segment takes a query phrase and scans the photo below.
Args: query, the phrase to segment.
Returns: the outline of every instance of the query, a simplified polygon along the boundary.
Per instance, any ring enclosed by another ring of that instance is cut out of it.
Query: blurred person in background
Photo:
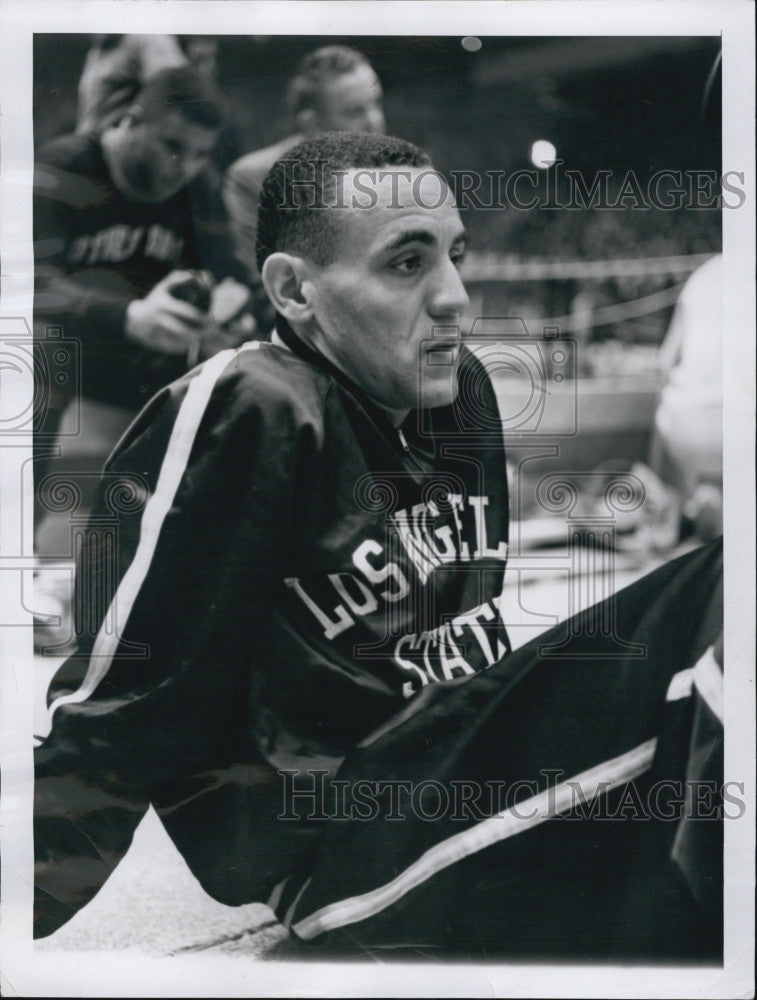
[[[149,77],[159,70],[186,65],[187,59],[175,35],[149,34],[97,34],[91,36],[92,44],[87,54],[82,74],[79,81],[76,133],[81,135],[98,134],[121,118]]]
[[[79,82],[76,132],[83,135],[98,134],[121,118],[128,109],[147,80],[159,70],[189,65],[208,80],[214,80],[217,68],[217,39],[203,35],[177,37],[165,34],[96,34],[91,36],[91,43]]]
[[[670,326],[660,349],[661,364],[667,376],[655,415],[650,460],[651,468],[679,494],[683,518],[690,523],[698,535],[707,541],[722,532],[723,398],[722,369],[723,335],[722,306],[722,254],[717,254],[694,272],[687,281],[678,299]]]
[[[255,317],[261,330],[266,332],[272,325],[276,315],[265,294],[255,262],[257,213],[262,183],[269,170],[279,158],[309,135],[332,131],[360,131],[372,134],[384,133],[385,121],[382,107],[383,91],[376,73],[362,54],[346,46],[330,44],[304,56],[287,88],[286,104],[294,132],[273,145],[248,153],[230,166],[225,179],[223,197],[229,217],[239,260],[247,270],[253,292]]]
[[[683,287],[659,351],[658,364],[664,381],[653,418],[651,440],[646,461],[634,461],[629,471],[644,483],[645,497],[639,508],[616,515],[617,545],[625,549],[663,552],[672,550],[693,536],[707,543],[723,532],[723,397],[722,374],[723,331],[722,312],[722,255],[717,254],[694,271]],[[612,476],[630,464],[624,459],[603,462],[594,469]],[[603,501],[598,495],[588,498],[601,512]]]
[[[35,430],[49,441],[57,432],[57,452],[65,461],[58,468],[78,472],[100,467],[127,425],[155,392],[206,357],[250,338],[255,324],[246,309],[249,298],[226,236],[222,203],[215,205],[202,173],[215,147],[223,117],[221,101],[213,85],[189,66],[178,66],[153,73],[125,115],[100,133],[59,136],[36,153],[34,195],[35,287],[35,336],[49,374],[58,339],[47,337],[47,327],[59,328],[64,338],[78,342],[80,374],[65,372],[69,394],[59,392],[50,374],[46,375],[50,404]],[[47,511],[36,527],[37,555],[61,558],[69,555],[69,518]],[[208,214],[197,216],[197,205],[205,205]],[[84,509],[92,497],[83,496]]]

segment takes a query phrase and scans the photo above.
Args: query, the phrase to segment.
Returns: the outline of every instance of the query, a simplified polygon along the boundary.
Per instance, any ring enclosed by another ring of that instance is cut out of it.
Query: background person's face
[[[217,140],[217,131],[189,121],[178,112],[169,111],[153,119],[135,121],[129,129],[128,141],[123,143],[119,152],[119,166],[130,188],[130,193],[147,201],[160,202],[174,195],[207,165]]]
[[[443,180],[429,169],[397,168],[371,172],[375,178],[384,177],[373,185],[366,178],[366,172],[352,171],[346,176],[341,202],[351,206],[354,198],[365,205],[366,195],[355,188],[354,179],[376,191],[376,206],[329,209],[339,214],[336,261],[324,267],[309,265],[314,318],[313,343],[378,405],[401,414],[417,406],[432,407],[450,404],[457,394],[456,364],[460,338],[460,314],[469,302],[458,271],[467,238],[454,202]]]
[[[372,68],[365,63],[352,72],[338,76],[325,84],[318,103],[316,126],[319,131],[361,131],[376,134],[384,133],[385,123],[382,105],[383,95],[381,84]]]

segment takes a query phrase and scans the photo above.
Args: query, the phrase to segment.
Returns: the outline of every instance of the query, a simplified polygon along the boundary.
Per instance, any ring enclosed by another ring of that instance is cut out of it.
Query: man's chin
[[[457,374],[455,373],[444,380],[423,382],[420,395],[423,409],[429,409],[452,405],[457,398],[459,389]]]

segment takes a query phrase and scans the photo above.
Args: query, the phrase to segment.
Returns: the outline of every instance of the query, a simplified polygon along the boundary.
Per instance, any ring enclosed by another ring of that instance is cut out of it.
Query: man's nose
[[[470,300],[457,268],[451,260],[447,260],[440,270],[439,279],[433,286],[429,302],[429,312],[432,317],[440,319],[449,318],[456,320],[459,315],[468,305]]]

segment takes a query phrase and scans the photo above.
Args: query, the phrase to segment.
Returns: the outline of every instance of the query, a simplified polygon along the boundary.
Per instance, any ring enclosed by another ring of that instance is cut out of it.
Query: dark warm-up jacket
[[[205,890],[227,904],[266,900],[278,882],[308,864],[321,828],[276,819],[284,810],[280,770],[335,769],[356,744],[406,705],[418,691],[486,671],[510,649],[500,609],[508,537],[508,492],[504,452],[493,389],[473,354],[463,353],[459,404],[409,415],[401,432],[330,367],[298,344],[291,331],[284,334],[294,348],[257,343],[219,355],[157,395],[135,421],[106,467],[77,573],[78,654],[64,664],[53,683],[53,731],[36,753],[37,934],[49,934],[92,897],[129,846],[135,827],[151,803]]]

